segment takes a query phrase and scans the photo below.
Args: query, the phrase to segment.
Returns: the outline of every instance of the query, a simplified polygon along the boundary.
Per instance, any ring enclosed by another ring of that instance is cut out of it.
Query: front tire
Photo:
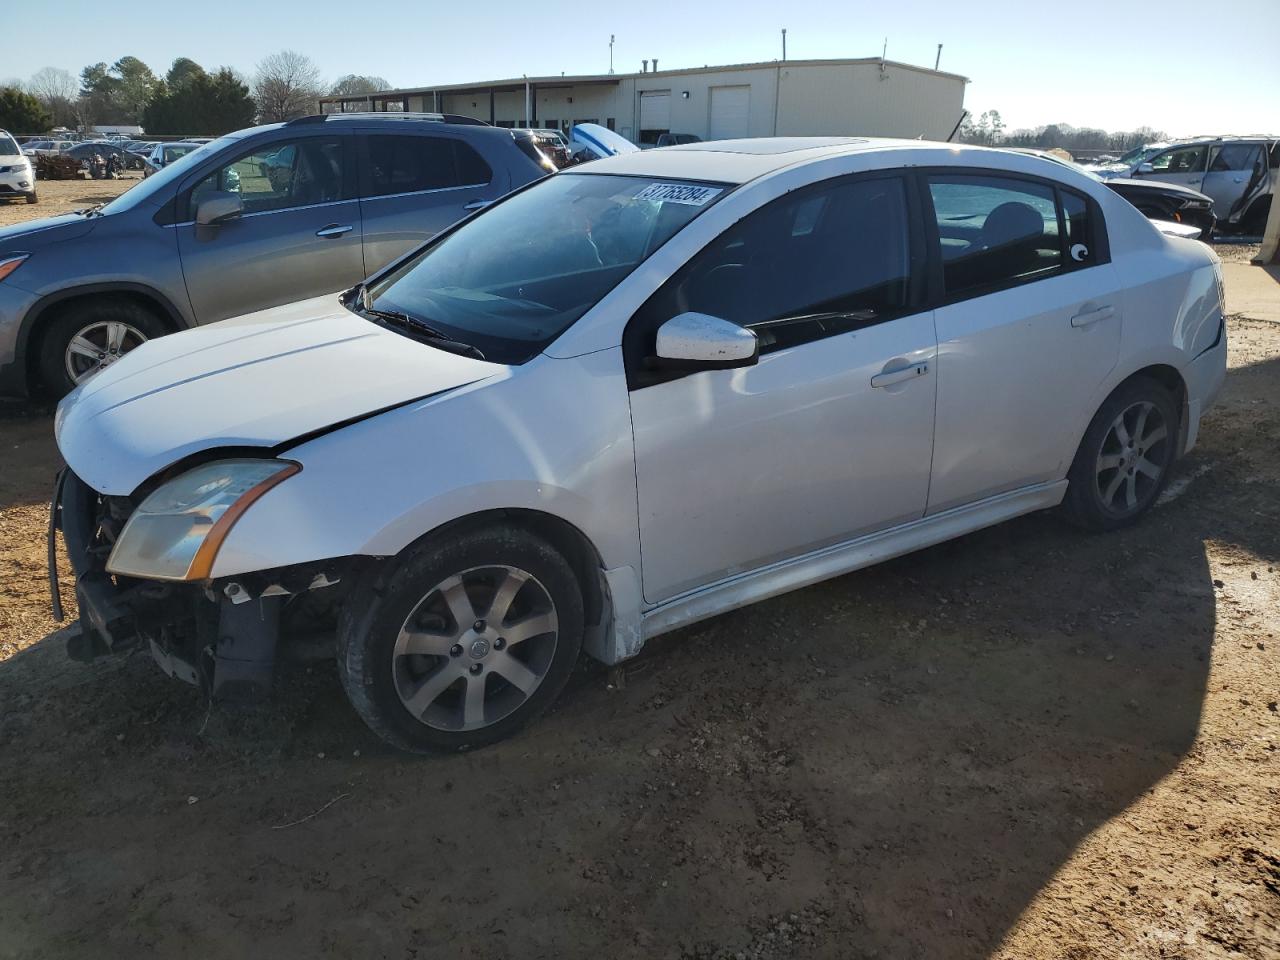
[[[26,194],[26,202],[29,204],[34,204],[38,203],[38,196],[37,192],[33,190],[30,193]]]
[[[139,304],[123,300],[102,299],[71,305],[50,321],[43,334],[38,359],[42,382],[47,391],[59,399],[76,386],[146,341],[168,332],[159,317]]]
[[[507,738],[547,709],[566,684],[581,648],[584,625],[582,590],[567,560],[547,543],[518,527],[494,526],[434,539],[412,548],[360,584],[346,602],[338,628],[338,667],[343,686],[356,712],[381,739],[400,749],[412,752],[467,750]]]
[[[1166,484],[1176,458],[1180,428],[1177,404],[1168,390],[1156,380],[1140,376],[1123,384],[1105,401],[1089,425],[1068,474],[1069,486],[1062,506],[1070,521],[1095,531],[1110,531],[1133,523],[1150,508]]]

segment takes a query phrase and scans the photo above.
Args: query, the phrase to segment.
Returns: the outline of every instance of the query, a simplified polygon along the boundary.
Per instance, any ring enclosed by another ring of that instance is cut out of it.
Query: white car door
[[[921,518],[926,505],[933,432],[935,340],[932,315],[921,308],[923,239],[909,228],[906,183],[896,176],[828,181],[781,197],[735,224],[673,276],[630,321],[624,341],[632,405],[645,600],[655,603],[750,569],[871,531]],[[663,322],[687,310],[706,313],[747,326],[759,336],[761,358],[756,366],[730,370],[674,371],[652,369],[655,331]]]
[[[932,514],[1006,491],[1065,477],[1082,429],[1094,411],[1088,408],[1097,389],[1118,359],[1121,329],[1122,298],[1117,275],[1109,260],[1098,207],[1082,195],[1060,188],[1061,211],[1052,184],[1008,175],[929,175],[928,190],[938,227],[944,303],[935,311],[938,339],[938,413],[928,513]]]

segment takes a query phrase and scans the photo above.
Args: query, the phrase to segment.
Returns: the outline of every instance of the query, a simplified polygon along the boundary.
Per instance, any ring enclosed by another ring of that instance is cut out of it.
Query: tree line
[[[47,66],[26,79],[0,82],[0,127],[23,135],[43,132],[58,126],[86,130],[98,125],[139,125],[151,135],[219,135],[254,124],[282,121],[319,111],[318,99],[325,94],[359,95],[389,88],[385,78],[348,74],[327,85],[318,66],[306,56],[286,49],[262,59],[251,78],[225,66],[209,71],[188,57],[177,57],[162,77],[137,57],[125,56],[110,64],[104,61],[83,67],[78,78],[65,69]]]
[[[998,110],[988,110],[976,116],[967,114],[955,137],[959,142],[979,145],[1033,148],[1044,150],[1059,148],[1072,153],[1105,151],[1124,152],[1139,146],[1168,139],[1168,135],[1164,132],[1145,126],[1129,131],[1110,132],[1099,128],[1075,127],[1069,124],[1053,124],[1007,131]]]

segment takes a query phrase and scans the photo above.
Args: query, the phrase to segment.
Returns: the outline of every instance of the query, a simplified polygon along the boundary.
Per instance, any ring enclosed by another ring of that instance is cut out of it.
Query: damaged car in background
[[[909,141],[779,138],[695,144],[602,158],[529,185],[449,229],[342,295],[307,299],[146,343],[78,387],[59,405],[54,431],[67,466],[58,479],[49,549],[61,529],[74,571],[81,621],[69,630],[70,654],[85,659],[144,646],[163,669],[216,699],[265,694],[293,637],[328,613],[340,680],[355,711],[385,741],[404,750],[469,749],[509,736],[552,704],[582,651],[608,665],[633,657],[652,636],[1033,511],[1059,507],[1075,524],[1105,532],[1137,521],[1155,502],[1224,380],[1226,349],[1220,262],[1204,244],[1161,236],[1133,207],[1096,181],[1058,163],[1002,151]]]

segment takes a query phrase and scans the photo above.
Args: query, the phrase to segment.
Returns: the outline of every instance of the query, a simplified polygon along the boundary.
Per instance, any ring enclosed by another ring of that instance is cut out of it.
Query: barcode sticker
[[[666,183],[655,183],[642,188],[633,198],[637,200],[643,200],[701,206],[715,198],[723,190],[716,188],[684,184]]]

